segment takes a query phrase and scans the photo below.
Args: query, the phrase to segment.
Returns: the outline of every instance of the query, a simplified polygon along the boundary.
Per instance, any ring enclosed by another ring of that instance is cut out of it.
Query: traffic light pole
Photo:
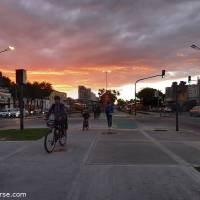
[[[161,75],[160,74],[158,75],[151,76],[143,78],[136,80],[135,85],[135,117],[137,114],[137,105],[136,94],[137,90],[136,92],[137,83],[144,80],[153,78],[158,77],[163,77],[165,74],[165,72],[164,69]]]

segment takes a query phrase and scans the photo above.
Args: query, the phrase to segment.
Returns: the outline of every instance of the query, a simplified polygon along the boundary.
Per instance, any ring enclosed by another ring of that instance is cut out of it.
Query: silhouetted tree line
[[[44,99],[50,96],[51,92],[53,91],[52,86],[50,83],[46,82],[38,82],[36,81],[32,83],[29,82],[24,85],[23,89],[24,97],[26,97],[28,99]],[[12,81],[7,77],[3,76],[0,79],[0,86],[4,88],[7,88],[10,92],[15,101],[19,96],[19,87]]]

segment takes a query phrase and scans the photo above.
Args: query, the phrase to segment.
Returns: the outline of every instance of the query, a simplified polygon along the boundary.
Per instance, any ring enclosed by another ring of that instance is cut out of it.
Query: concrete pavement
[[[139,200],[200,200],[200,174],[192,166],[200,166],[200,134],[193,131],[184,131],[177,133],[171,129],[167,131],[154,131],[154,124],[158,129],[158,121],[147,123],[143,123],[144,118],[138,117],[136,122],[132,117],[120,113],[116,113],[113,134],[104,134],[107,132],[105,128],[106,124],[104,117],[96,121],[91,121],[91,130],[87,132],[80,131],[80,119],[73,120],[69,132],[68,145],[64,148],[57,146],[56,151],[51,154],[45,153],[43,146],[43,140],[31,142],[0,142],[1,153],[0,166],[0,192],[27,192],[27,199],[72,200],[132,200],[134,199]],[[122,119],[119,125],[120,118]]]

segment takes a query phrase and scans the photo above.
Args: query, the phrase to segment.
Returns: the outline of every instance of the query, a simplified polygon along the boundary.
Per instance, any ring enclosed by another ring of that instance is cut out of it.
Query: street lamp
[[[193,43],[190,47],[197,50],[200,50],[200,47],[194,44]]]
[[[155,75],[148,77],[143,78],[136,80],[135,85],[135,115],[136,117],[137,109],[136,95],[136,87],[137,83],[143,80],[149,79],[157,77],[160,77],[161,75],[162,79],[165,75],[165,72],[167,71],[163,70],[162,69],[162,73],[157,75]]]
[[[111,73],[111,70],[104,70],[101,72],[105,73],[106,77],[106,90],[107,92],[108,82],[108,73]]]
[[[15,47],[11,46],[8,46],[7,48],[1,51],[0,52],[1,53],[8,51],[12,51],[15,50]]]

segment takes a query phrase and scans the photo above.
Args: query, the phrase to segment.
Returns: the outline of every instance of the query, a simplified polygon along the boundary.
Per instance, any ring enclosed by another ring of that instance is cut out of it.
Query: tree
[[[122,99],[117,99],[117,106],[119,110],[123,110],[125,107],[127,103],[128,102]]]
[[[98,94],[101,100],[101,98],[104,94],[108,94],[106,95],[110,96],[112,103],[115,103],[116,99],[117,101],[117,96],[121,95],[120,94],[120,92],[115,90],[107,90],[103,88],[104,89],[99,89]]]
[[[157,106],[158,104],[158,99],[159,97],[159,102],[160,102],[159,105],[160,105],[161,102],[160,101],[162,99],[163,99],[164,95],[162,92],[153,88],[145,88],[143,89],[136,94],[136,97],[140,99],[141,100],[143,105],[146,106]],[[158,91],[158,97],[156,97],[155,96],[155,92]]]
[[[24,97],[26,97],[28,101],[30,101],[32,105],[32,100],[34,103],[35,106],[35,99],[44,99],[50,96],[50,95],[53,90],[52,86],[50,83],[46,82],[38,82],[36,81],[32,83],[28,82],[27,83],[23,85],[23,93]],[[15,106],[16,104],[16,100],[19,98],[20,88],[6,76],[0,76],[0,86],[9,90],[13,98],[14,104]],[[43,104],[43,101],[42,102]],[[43,105],[42,106],[43,108]]]
[[[122,99],[118,99],[117,101],[117,105],[121,107],[125,106],[126,105],[126,101]]]
[[[41,82],[39,85],[40,88],[42,93],[42,97],[44,98],[49,97],[52,91],[53,91],[52,86],[50,83],[46,82]]]
[[[0,86],[6,88],[10,89],[12,82],[8,77],[2,76],[1,79],[1,85]]]

